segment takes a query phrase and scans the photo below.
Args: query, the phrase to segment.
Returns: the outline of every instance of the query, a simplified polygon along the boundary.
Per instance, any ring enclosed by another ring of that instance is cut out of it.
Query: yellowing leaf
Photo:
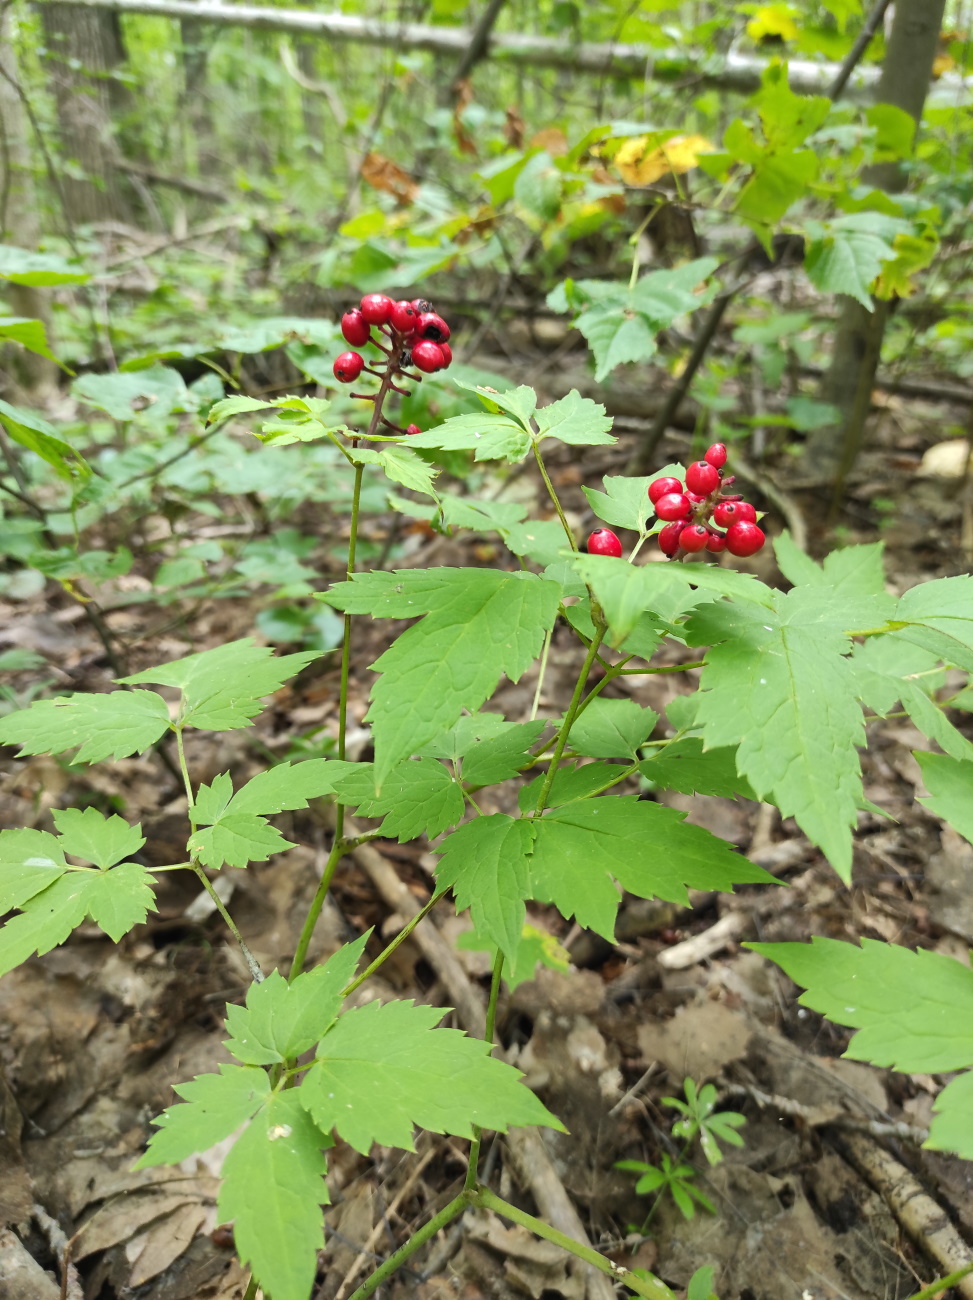
[[[938,248],[938,240],[932,235],[916,235],[903,233],[895,236],[891,244],[897,256],[892,260],[884,262],[874,287],[877,298],[887,300],[895,296],[902,298],[911,296],[916,287],[912,279],[913,275],[930,264]]]
[[[795,21],[794,11],[791,6],[784,4],[771,4],[758,8],[753,18],[748,22],[746,30],[749,37],[756,42],[769,38],[778,38],[784,41],[795,41],[799,35],[799,29]]]
[[[715,152],[717,147],[703,136],[698,135],[676,136],[654,149],[648,150],[649,137],[644,136],[632,138],[624,142],[613,158],[615,168],[627,184],[634,186],[648,185],[666,174],[682,174],[695,167],[701,154]]]

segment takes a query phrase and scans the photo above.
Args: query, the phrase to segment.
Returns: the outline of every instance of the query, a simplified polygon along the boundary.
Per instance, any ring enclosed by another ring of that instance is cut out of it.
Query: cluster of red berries
[[[673,477],[662,477],[649,484],[648,495],[660,520],[666,521],[666,526],[656,535],[660,548],[667,557],[673,558],[681,551],[693,553],[705,550],[714,553],[725,551],[737,557],[752,556],[764,546],[766,536],[756,524],[756,510],[738,494],[728,494],[723,490],[734,482],[733,476],[723,477],[727,454],[725,444],[716,443],[708,448],[703,459],[690,465],[686,471],[685,484]],[[622,543],[611,529],[599,528],[588,539],[588,553],[621,557]]]
[[[430,303],[423,299],[396,301],[380,292],[364,295],[359,306],[344,313],[341,320],[341,331],[346,341],[358,348],[371,341],[389,356],[396,369],[412,366],[425,373],[432,373],[450,366],[452,353],[448,343],[450,332],[448,325],[433,309]],[[346,351],[335,358],[333,374],[342,383],[353,383],[367,367],[365,360],[358,351]],[[386,336],[388,344],[373,336],[373,329]]]

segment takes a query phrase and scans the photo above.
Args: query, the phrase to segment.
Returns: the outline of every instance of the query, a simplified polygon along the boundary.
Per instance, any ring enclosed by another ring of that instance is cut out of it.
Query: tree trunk
[[[833,479],[839,486],[850,470],[860,450],[885,329],[892,303],[877,300],[871,313],[853,298],[841,296],[831,362],[821,384],[820,397],[842,412],[838,423],[816,430],[808,440],[805,454],[808,470]],[[890,104],[909,113],[918,125],[928,91],[946,0],[896,0],[890,38],[875,97],[876,102]],[[862,182],[894,194],[905,188],[906,174],[897,162],[877,164],[863,172]]]
[[[57,109],[61,154],[70,165],[61,172],[67,207],[66,218],[71,224],[111,219],[126,220],[130,216],[122,185],[122,177],[115,165],[117,150],[114,137],[113,115],[129,105],[128,93],[114,74],[125,60],[117,14],[98,9],[79,9],[55,0],[46,0],[39,7],[47,45],[47,70]]]

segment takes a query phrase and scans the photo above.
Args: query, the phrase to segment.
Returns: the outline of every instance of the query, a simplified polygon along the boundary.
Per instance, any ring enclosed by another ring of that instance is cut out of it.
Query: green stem
[[[259,1284],[252,1274],[251,1275],[243,1300],[256,1300],[257,1292],[259,1288]]]
[[[537,443],[533,442],[533,453],[542,477],[572,550],[577,552],[578,548],[575,539],[541,456]]]
[[[320,881],[302,927],[288,977],[290,983],[302,972],[313,933],[337,868],[348,847],[341,833],[344,809],[340,804],[337,811],[333,844]]]
[[[437,901],[442,897],[442,893],[434,893],[425,905],[413,916],[379,955],[367,968],[344,988],[341,994],[342,998],[346,998],[374,973],[412,933],[418,925],[430,912]]]
[[[583,1245],[542,1221],[500,1198],[487,1188],[478,1187],[472,1204],[488,1209],[517,1224],[526,1228],[538,1236],[557,1245],[648,1300],[673,1300],[673,1293],[657,1278],[644,1279],[637,1276],[630,1270],[611,1261],[590,1246]]]
[[[402,1247],[391,1256],[359,1287],[350,1295],[349,1300],[365,1300],[413,1254],[454,1219],[464,1212],[473,1201],[472,1193],[464,1190],[404,1243]],[[244,1300],[252,1300],[249,1296]]]
[[[494,962],[485,1027],[485,1041],[493,1047],[497,1007],[505,955],[498,949]],[[482,1130],[479,1126],[474,1126],[474,1134],[471,1145],[465,1186],[465,1190],[472,1191],[476,1188],[478,1165],[481,1144]]]
[[[537,684],[529,718],[530,722],[536,720],[542,690],[546,672],[552,637],[553,628],[548,628],[543,645],[539,668]]]
[[[547,773],[534,810],[534,814],[540,814],[545,808],[558,767],[566,746],[571,728],[580,710],[582,696],[589,672],[596,657],[605,628],[604,624],[596,624],[594,636],[591,641],[568,709],[563,723],[559,731],[556,745],[550,761]]]
[[[912,1300],[936,1300],[944,1294],[951,1287],[973,1272],[973,1263],[964,1266],[913,1295]]]

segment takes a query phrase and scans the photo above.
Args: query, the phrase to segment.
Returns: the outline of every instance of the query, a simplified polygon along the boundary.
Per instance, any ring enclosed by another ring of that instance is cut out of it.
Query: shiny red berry
[[[726,549],[735,556],[742,557],[751,556],[760,550],[765,542],[765,536],[763,532],[754,522],[739,522],[731,525],[728,529],[726,535]]]
[[[715,468],[720,469],[726,464],[727,458],[727,450],[725,445],[721,443],[714,443],[707,450],[704,455],[704,460]]]
[[[587,550],[589,554],[610,556],[616,558],[621,557],[623,548],[620,540],[612,530],[605,528],[599,528],[592,532],[587,541]]]
[[[726,539],[723,534],[710,530],[709,536],[706,543],[706,550],[712,553],[720,553],[726,550]]]
[[[351,309],[344,314],[341,319],[341,331],[344,338],[348,343],[356,347],[364,345],[370,339],[370,326],[365,320],[360,310],[356,309]]]
[[[361,373],[364,367],[364,359],[358,352],[348,351],[339,355],[336,359],[333,366],[333,373],[338,380],[343,383],[350,383],[355,381]]]
[[[683,492],[663,495],[655,503],[656,513],[658,518],[668,521],[687,518],[690,512],[691,504],[688,498]]]
[[[702,525],[688,525],[683,527],[679,535],[679,545],[688,552],[697,552],[702,550],[706,545],[710,534],[708,529]]]
[[[388,319],[393,328],[402,333],[410,333],[414,330],[418,315],[410,302],[406,300],[401,300],[393,303]]]
[[[684,490],[681,481],[673,477],[662,477],[651,482],[648,487],[648,496],[654,505],[662,496],[675,493],[680,493]]]
[[[443,368],[446,364],[444,354],[439,344],[429,340],[421,340],[412,348],[412,362],[420,370],[426,373],[432,373]]]
[[[451,363],[453,358],[451,349],[448,343],[442,342],[439,345],[444,357],[444,367],[448,367]]]
[[[676,554],[679,549],[680,544],[679,540],[680,534],[685,526],[684,521],[678,520],[666,525],[657,535],[657,540],[660,548],[665,555],[671,558]]]
[[[418,337],[436,342],[446,342],[450,336],[450,330],[445,321],[437,314],[431,311],[422,313],[417,318],[414,327]]]
[[[720,476],[717,468],[703,460],[691,464],[686,471],[686,486],[688,490],[705,496],[712,492],[720,484]]]
[[[380,325],[388,322],[394,304],[390,298],[383,294],[367,294],[361,299],[360,308],[365,321],[372,325]]]
[[[418,425],[414,424],[409,424],[405,430],[405,434],[409,436],[420,434],[422,431]]]
[[[743,501],[720,501],[713,510],[713,522],[720,527],[726,528],[737,523],[756,523],[756,512],[753,506]]]

